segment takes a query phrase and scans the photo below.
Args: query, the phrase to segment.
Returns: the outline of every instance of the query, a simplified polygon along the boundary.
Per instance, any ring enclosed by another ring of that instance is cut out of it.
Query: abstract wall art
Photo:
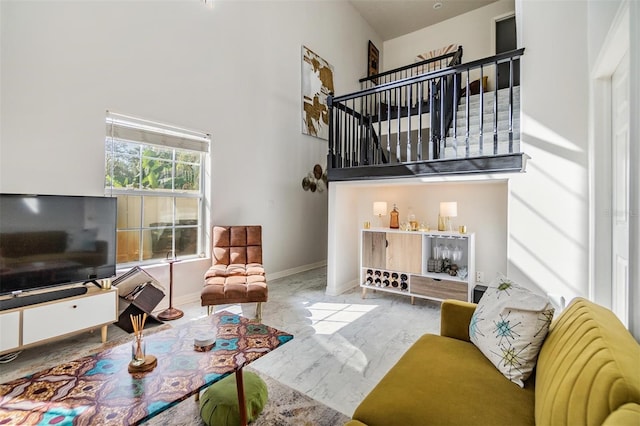
[[[329,117],[327,103],[327,97],[330,93],[334,93],[334,81],[333,77],[334,71],[334,67],[307,47],[302,46],[302,133],[327,140],[328,138],[328,129]]]

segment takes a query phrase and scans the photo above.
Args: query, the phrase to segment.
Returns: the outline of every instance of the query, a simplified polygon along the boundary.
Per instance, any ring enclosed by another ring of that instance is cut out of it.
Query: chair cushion
[[[200,414],[204,423],[210,426],[235,426],[240,424],[239,408],[236,383],[236,374],[231,374],[203,391],[200,397]],[[268,399],[268,393],[266,383],[257,375],[251,372],[243,371],[243,380],[248,423],[255,420],[262,411]]]
[[[265,277],[261,275],[253,275],[251,276],[239,276],[219,277],[217,276],[206,278],[204,286],[201,293],[201,302],[202,306],[236,303],[267,302],[268,290]]]
[[[213,226],[212,249],[212,263],[228,265],[233,264],[262,263],[262,253],[261,226],[256,225],[252,226]]]

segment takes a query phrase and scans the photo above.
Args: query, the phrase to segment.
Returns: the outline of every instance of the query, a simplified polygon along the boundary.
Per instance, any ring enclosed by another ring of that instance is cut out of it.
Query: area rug
[[[287,425],[306,426],[332,426],[343,425],[350,419],[344,415],[258,371],[246,366],[245,371],[251,371],[259,375],[266,382],[268,391],[268,402],[260,416],[251,424],[257,426],[283,426]],[[152,426],[174,425],[179,426],[204,426],[199,414],[199,406],[193,397],[150,419],[146,424]]]
[[[346,416],[264,374],[247,367],[246,369],[259,374],[265,381],[267,385],[269,396],[267,405],[257,420],[251,424],[258,425],[342,425],[349,420]],[[16,368],[9,374],[1,374],[2,382],[27,375],[39,370],[46,364],[53,366],[58,365],[69,359],[76,359],[127,342],[131,339],[130,335],[125,334],[116,336],[105,345],[85,344],[80,343],[63,345],[53,350],[48,350],[45,359],[41,358],[32,363],[26,362]],[[165,425],[204,425],[199,416],[199,405],[194,398],[189,398],[148,421],[147,424],[156,426]],[[169,324],[144,330],[147,335],[170,328]],[[15,376],[10,379],[6,376]],[[5,364],[3,370],[9,365]]]

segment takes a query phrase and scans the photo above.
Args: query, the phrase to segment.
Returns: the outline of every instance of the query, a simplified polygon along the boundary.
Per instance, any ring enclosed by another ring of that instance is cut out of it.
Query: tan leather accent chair
[[[214,305],[242,303],[257,303],[256,318],[261,322],[262,310],[262,302],[267,302],[268,292],[264,268],[262,262],[262,226],[256,226],[212,226],[212,265],[204,275],[204,285],[201,295],[201,306],[208,306],[208,313],[212,314]]]

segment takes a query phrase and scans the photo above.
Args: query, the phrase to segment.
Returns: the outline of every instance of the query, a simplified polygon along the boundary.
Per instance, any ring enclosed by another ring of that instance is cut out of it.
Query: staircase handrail
[[[447,53],[433,58],[429,58],[416,63],[407,65],[400,67],[387,71],[366,77],[360,79],[359,83],[376,80],[376,79],[399,72],[414,68],[417,68],[425,65],[443,60],[454,56],[458,54],[462,57],[462,46],[460,45],[456,51]],[[451,61],[449,65],[451,65]]]
[[[377,86],[343,95],[331,97],[334,103],[348,100],[372,94],[399,87],[405,86],[412,83],[416,83],[454,74],[469,70],[475,69],[485,65],[506,62],[512,58],[516,58],[523,55],[525,48],[521,48],[502,53],[492,56],[465,63],[448,67],[415,76],[408,77],[403,79],[392,82],[381,84]]]

